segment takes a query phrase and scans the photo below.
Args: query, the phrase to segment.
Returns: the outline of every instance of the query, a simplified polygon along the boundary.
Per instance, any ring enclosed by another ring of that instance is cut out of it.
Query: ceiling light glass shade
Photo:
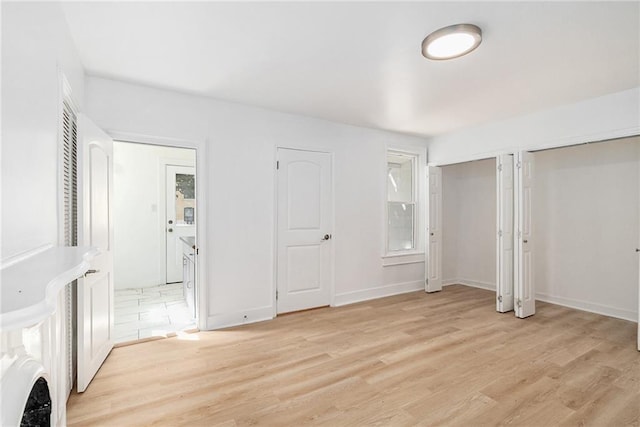
[[[422,42],[422,53],[426,58],[436,60],[442,60],[456,58],[464,55],[472,51],[478,47],[482,40],[482,32],[480,28],[471,24],[457,24],[440,29],[428,35]]]

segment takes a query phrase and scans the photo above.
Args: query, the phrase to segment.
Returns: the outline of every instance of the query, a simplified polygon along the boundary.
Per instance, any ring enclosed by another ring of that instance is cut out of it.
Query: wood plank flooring
[[[524,320],[495,312],[493,292],[455,285],[435,294],[417,292],[336,308],[327,308],[287,315],[268,322],[190,335],[187,339],[173,338],[114,349],[84,395],[72,394],[68,404],[69,426],[124,426],[159,425],[220,426],[263,425],[292,426],[304,424],[335,426],[381,425],[536,426],[615,426],[640,425],[640,354],[636,349],[636,324],[550,304],[537,302],[537,315]]]

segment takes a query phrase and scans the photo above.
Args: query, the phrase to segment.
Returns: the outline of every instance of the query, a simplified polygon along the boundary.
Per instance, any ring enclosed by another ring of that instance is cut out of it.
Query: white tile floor
[[[115,342],[119,343],[147,338],[154,336],[164,336],[168,333],[195,328],[195,322],[190,313],[183,296],[183,283],[176,283],[143,288],[115,290],[115,314],[114,318],[115,324]]]

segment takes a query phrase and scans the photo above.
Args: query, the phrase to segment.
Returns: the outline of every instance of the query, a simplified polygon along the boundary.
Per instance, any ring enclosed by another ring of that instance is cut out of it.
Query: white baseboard
[[[570,298],[555,296],[542,293],[536,293],[536,300],[542,301],[554,304],[576,309],[612,317],[634,322],[638,322],[638,313],[630,310],[622,309],[601,304],[584,301]]]
[[[383,286],[338,294],[336,294],[332,306],[337,307],[360,302],[385,297],[426,289],[424,283],[421,279],[417,281],[407,282]]]
[[[211,330],[218,329],[246,324],[259,322],[274,319],[273,315],[274,311],[272,306],[268,306],[236,312],[218,314],[207,317],[206,329]]]
[[[363,301],[401,294],[420,290],[424,290],[424,284],[422,280],[417,281],[401,283],[339,294],[335,296],[333,306],[341,306]],[[273,313],[274,311],[272,306],[268,306],[239,312],[225,313],[207,317],[206,330],[212,330],[269,320],[274,318]]]
[[[467,286],[484,289],[486,290],[495,291],[496,287],[495,283],[484,282],[468,279],[448,279],[443,281],[443,287],[456,284],[466,285]]]

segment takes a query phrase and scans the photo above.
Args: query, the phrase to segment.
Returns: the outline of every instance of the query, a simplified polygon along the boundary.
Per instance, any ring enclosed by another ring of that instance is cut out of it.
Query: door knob
[[[169,232],[173,232],[173,229],[172,228],[168,228],[167,232],[168,231]]]
[[[528,240],[524,239],[526,240],[523,240],[523,243],[528,243]]]
[[[168,224],[172,225],[170,224],[173,224],[173,220],[169,220],[168,223]]]
[[[331,239],[332,236],[329,234],[325,234],[322,240],[323,241],[325,241]]]
[[[636,252],[640,252],[640,248],[636,248],[635,252],[636,250]]]

